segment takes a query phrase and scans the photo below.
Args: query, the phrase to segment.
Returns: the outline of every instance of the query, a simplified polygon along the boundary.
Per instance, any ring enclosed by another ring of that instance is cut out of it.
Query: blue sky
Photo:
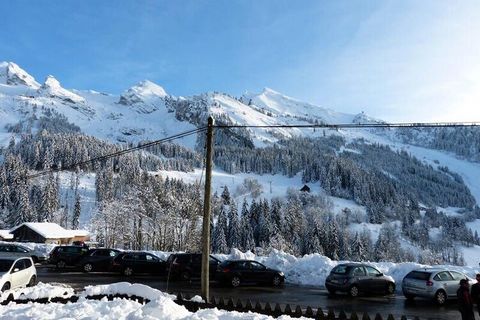
[[[246,0],[205,1],[199,0],[159,1],[37,0],[33,1],[18,0],[1,2],[0,41],[0,60],[14,61],[41,82],[51,73],[67,88],[92,89],[118,94],[143,79],[153,80],[173,95],[188,95],[209,91],[221,91],[240,96],[246,90],[256,92],[269,87],[293,97],[344,112],[355,113],[362,111],[388,121],[480,121],[480,1],[457,1],[439,0],[319,1]]]

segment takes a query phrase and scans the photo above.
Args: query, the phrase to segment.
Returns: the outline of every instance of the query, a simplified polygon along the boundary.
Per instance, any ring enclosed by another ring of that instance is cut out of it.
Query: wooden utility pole
[[[212,117],[208,117],[208,124],[206,140],[206,174],[205,181],[204,204],[203,226],[202,237],[202,244],[203,248],[202,253],[202,262],[201,285],[201,292],[203,300],[208,303],[209,301],[209,267],[210,245],[210,235],[211,193],[211,181],[212,165],[213,143],[213,129],[214,121]]]

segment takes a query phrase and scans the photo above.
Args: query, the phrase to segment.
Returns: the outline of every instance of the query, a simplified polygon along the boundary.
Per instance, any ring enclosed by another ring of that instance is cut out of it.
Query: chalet
[[[13,241],[57,244],[69,244],[75,241],[88,241],[90,237],[88,232],[84,230],[68,230],[55,223],[41,222],[42,223],[32,222],[26,222],[10,230],[10,232],[13,236]]]
[[[300,191],[305,192],[309,192],[311,191],[310,187],[305,184],[300,190]]]
[[[0,230],[0,241],[11,241],[13,239],[13,235],[11,233],[10,235],[10,230]]]

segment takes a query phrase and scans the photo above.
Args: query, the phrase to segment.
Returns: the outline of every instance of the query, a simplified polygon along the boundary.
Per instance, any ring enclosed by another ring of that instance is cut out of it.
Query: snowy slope
[[[299,116],[310,117],[313,121],[318,120],[318,122],[329,123],[351,123],[355,116],[350,114],[339,113],[332,110],[320,107],[289,97],[269,88],[265,88],[260,94],[244,93],[243,100],[266,112],[270,112],[274,115],[286,117],[297,117]]]

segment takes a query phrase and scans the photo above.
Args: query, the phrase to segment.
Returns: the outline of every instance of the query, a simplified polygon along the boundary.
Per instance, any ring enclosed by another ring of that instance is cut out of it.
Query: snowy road
[[[369,296],[356,299],[351,299],[344,295],[330,296],[325,290],[314,287],[287,285],[281,288],[245,286],[235,289],[220,286],[212,282],[210,290],[210,294],[217,297],[232,298],[236,301],[238,299],[245,301],[249,298],[253,303],[257,301],[284,304],[299,305],[303,307],[310,306],[315,309],[319,307],[325,310],[332,308],[339,311],[342,307],[346,311],[367,312],[371,315],[378,313],[385,315],[392,313],[397,319],[402,315],[412,316],[418,316],[422,319],[437,320],[458,319],[459,315],[456,305],[453,301],[442,307],[438,307],[432,302],[418,299],[413,302],[407,302],[401,294],[388,297]],[[181,292],[192,296],[200,294],[200,281],[184,282],[168,282],[163,278],[153,278],[149,276],[139,276],[128,279],[114,274],[99,273],[87,274],[80,272],[59,272],[52,268],[44,266],[37,266],[38,280],[45,283],[62,283],[67,284],[79,291],[89,285],[108,284],[122,281],[126,281],[145,284],[157,289],[174,294]]]

